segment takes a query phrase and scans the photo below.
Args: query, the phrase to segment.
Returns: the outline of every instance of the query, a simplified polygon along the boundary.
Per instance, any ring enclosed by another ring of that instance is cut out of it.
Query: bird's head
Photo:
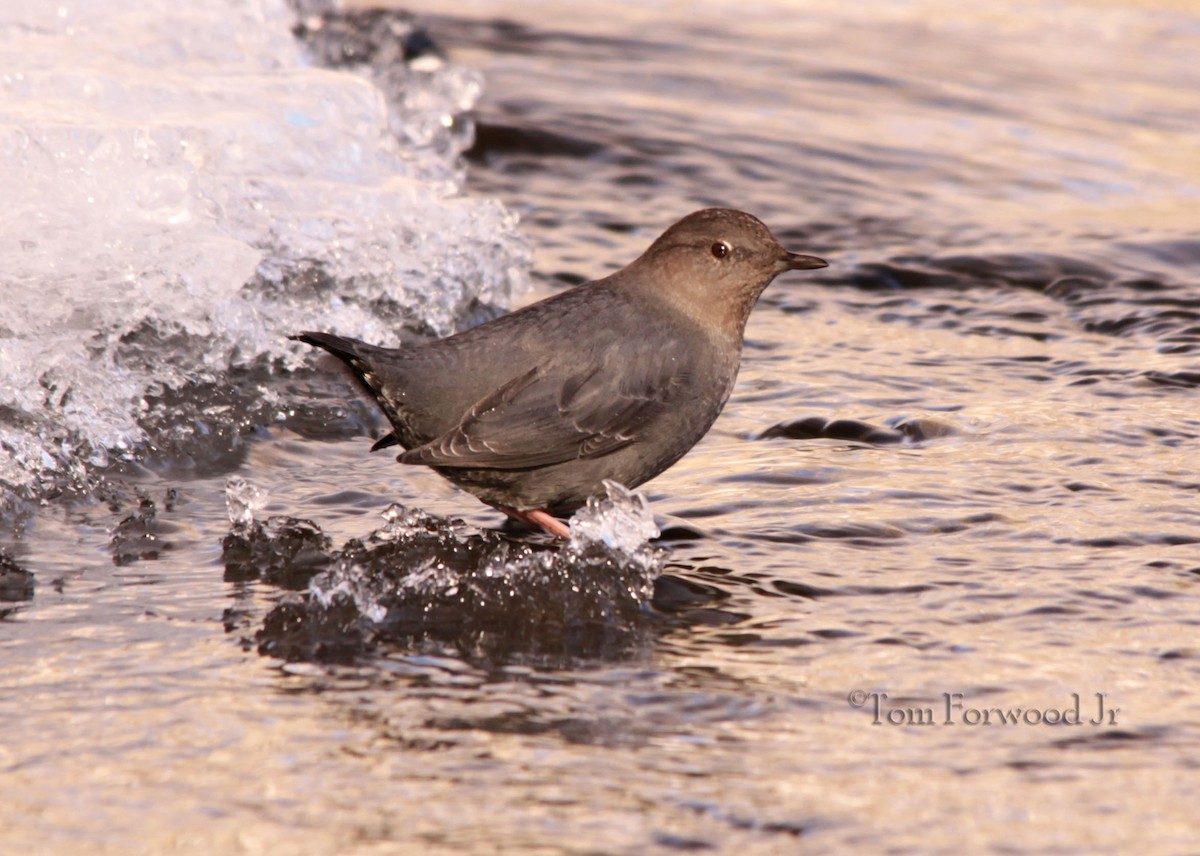
[[[692,213],[673,225],[624,271],[628,284],[642,293],[655,296],[706,326],[741,334],[750,312],[762,291],[781,273],[791,270],[807,270],[827,267],[827,262],[814,256],[789,252],[775,238],[764,224],[754,216],[733,209],[711,208]]]

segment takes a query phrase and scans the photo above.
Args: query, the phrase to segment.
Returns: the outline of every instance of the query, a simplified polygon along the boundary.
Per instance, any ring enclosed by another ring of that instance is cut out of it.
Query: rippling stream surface
[[[195,48],[201,25],[150,23],[137,12],[78,23],[97,42],[131,47],[97,55],[100,96],[44,49],[55,38],[82,38],[59,20],[5,19],[5,50],[42,60],[40,84],[79,116],[132,90],[120,63],[199,57],[190,70],[156,80],[156,110],[207,92],[136,185],[138,217],[58,220],[36,182],[3,216],[4,518],[0,584],[0,848],[6,853],[644,853],[648,852],[1185,853],[1196,848],[1200,761],[1200,17],[1183,2],[883,3],[517,4],[449,1],[405,15],[215,9],[232,29]],[[829,269],[780,277],[751,317],[739,386],[712,432],[687,458],[642,489],[663,537],[645,545],[646,513],[623,499],[633,527],[557,554],[539,538],[498,532],[499,517],[430,473],[367,452],[379,420],[285,334],[312,325],[383,342],[448,330],[623,266],[683,213],[714,204],[758,214],[789,248],[829,259]],[[148,160],[99,135],[75,178],[33,159],[16,166],[99,194]],[[73,146],[81,134],[57,131],[47,96],[3,114],[5,152]],[[223,40],[262,52],[255,75],[287,69],[293,23],[308,78],[273,89],[247,72],[230,85]],[[349,102],[374,111],[387,95],[395,141],[366,171]],[[196,246],[182,274],[128,305],[153,262],[117,277],[122,261]],[[54,234],[80,246],[78,271],[25,260]],[[331,151],[344,160],[318,184],[290,186]],[[214,128],[236,103],[239,146],[216,146]],[[285,148],[289,136],[329,131],[307,158]],[[251,168],[254,140],[281,153]],[[266,121],[282,98],[290,106],[281,131]],[[7,77],[10,100],[34,85]]]

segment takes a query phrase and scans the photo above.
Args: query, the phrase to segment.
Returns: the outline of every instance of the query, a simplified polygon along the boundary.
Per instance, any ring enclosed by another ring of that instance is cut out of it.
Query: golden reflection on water
[[[1200,142],[1179,101],[1195,95],[1200,34],[1191,3],[739,3],[635,4],[517,6],[457,0],[425,12],[520,20],[532,27],[663,43],[662,51],[621,79],[619,44],[568,57],[461,47],[454,58],[482,67],[504,99],[522,84],[552,103],[580,100],[608,122],[667,113],[661,133],[686,139],[677,156],[701,160],[703,189],[836,245],[823,280],[780,279],[752,320],[741,385],[712,434],[676,467],[646,487],[659,514],[710,536],[675,548],[679,574],[717,586],[729,596],[713,607],[745,618],[678,629],[629,661],[539,675],[529,668],[489,674],[456,659],[391,657],[360,671],[285,670],[236,644],[255,627],[224,628],[231,604],[259,617],[281,593],[264,583],[240,587],[222,580],[223,475],[184,483],[173,552],[121,568],[107,554],[111,520],[103,506],[42,518],[28,549],[39,583],[35,601],[0,627],[5,653],[0,713],[0,848],[6,853],[654,852],[700,842],[721,851],[1183,852],[1194,846],[1197,725],[1197,425],[1195,388],[1161,389],[1146,378],[1196,367],[1150,334],[1102,335],[1079,308],[1027,287],[869,291],[838,283],[861,266],[906,254],[1059,252],[1118,265],[1133,252],[1118,242],[1195,235]],[[337,543],[370,530],[392,497],[489,526],[498,518],[434,477],[365,454],[366,441],[306,442],[282,433],[252,446],[242,474],[274,493],[270,512],[315,517]],[[539,269],[597,272],[640,251],[647,236],[703,196],[680,169],[630,207],[630,185],[583,194],[562,157],[517,181],[533,213],[563,205],[576,215],[540,228]],[[1110,726],[877,725],[848,695],[885,692],[894,709],[938,708],[947,692],[976,708],[1052,708],[1102,692],[1120,721]],[[810,414],[870,421],[928,415],[954,432],[917,446],[751,439],[772,425]],[[768,180],[730,172],[725,160],[750,152]],[[702,112],[688,98],[697,80],[713,85]],[[632,220],[634,230],[597,236],[600,221]],[[908,223],[906,235],[871,232],[888,219]],[[378,502],[334,501],[349,485]],[[1181,268],[1163,262],[1163,282],[1176,282]]]

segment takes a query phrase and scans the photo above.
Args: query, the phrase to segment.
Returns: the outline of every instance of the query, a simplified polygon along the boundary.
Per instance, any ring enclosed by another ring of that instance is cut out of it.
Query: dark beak
[[[791,270],[806,270],[823,268],[828,266],[827,262],[815,256],[792,253],[788,252],[776,263],[777,270],[781,272]]]

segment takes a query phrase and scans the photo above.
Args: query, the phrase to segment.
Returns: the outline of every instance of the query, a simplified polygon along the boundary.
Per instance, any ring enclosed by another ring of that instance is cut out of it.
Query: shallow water
[[[611,592],[549,595],[510,576],[521,601],[501,616],[461,603],[451,622],[351,638],[330,632],[305,589],[311,577],[380,529],[392,501],[467,522],[449,544],[478,546],[498,517],[431,474],[366,454],[375,420],[358,404],[337,410],[347,387],[325,374],[233,366],[213,391],[185,388],[179,396],[209,414],[224,382],[233,400],[257,402],[243,421],[211,415],[210,442],[162,434],[161,450],[98,472],[89,494],[13,516],[4,549],[37,586],[4,588],[3,649],[0,840],[7,852],[661,852],[680,851],[1182,853],[1194,848],[1200,738],[1200,502],[1200,278],[1199,16],[1181,7],[1131,8],[1105,3],[863,5],[700,4],[686,14],[607,4],[603,13],[448,2],[425,20],[436,43],[486,79],[465,186],[521,212],[538,296],[626,263],[682,212],[715,203],[758,213],[790,247],[830,259],[830,269],[777,280],[751,320],[740,383],[717,426],[692,454],[644,488],[669,554],[650,608]],[[287,553],[276,567],[234,561],[224,481],[232,474],[271,492],[264,516],[307,518],[329,539],[301,554],[286,523],[266,548]],[[561,617],[549,610],[605,606],[611,613]],[[1078,695],[1081,725],[1029,722],[1072,715]]]

